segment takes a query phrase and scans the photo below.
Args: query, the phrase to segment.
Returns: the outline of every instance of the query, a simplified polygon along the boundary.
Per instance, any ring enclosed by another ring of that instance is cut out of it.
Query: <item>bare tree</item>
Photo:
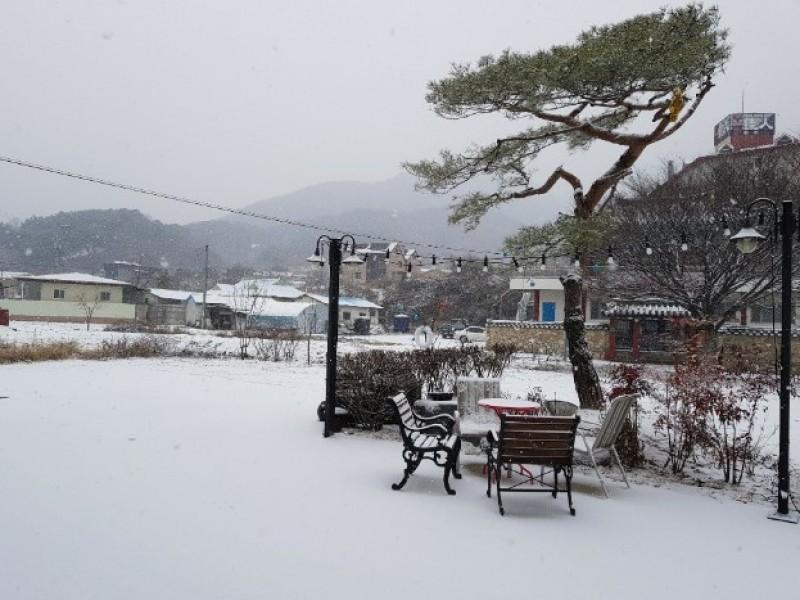
[[[93,316],[99,304],[99,297],[96,293],[92,300],[88,299],[82,292],[78,297],[78,302],[84,314],[85,318],[86,330],[89,331],[93,318]]]
[[[615,209],[616,231],[614,245],[616,257],[622,268],[617,275],[606,279],[609,290],[630,300],[655,295],[685,308],[703,329],[714,331],[743,308],[779,288],[779,258],[770,238],[751,255],[742,255],[727,238],[725,229],[735,231],[745,223],[744,211],[748,202],[763,195],[777,200],[799,197],[800,188],[800,144],[701,158],[670,179],[639,178],[639,183]],[[765,215],[762,233],[769,238],[775,225],[772,215]],[[795,261],[795,271],[800,273],[800,265]]]
[[[245,359],[249,357],[249,348],[256,332],[256,318],[264,303],[264,297],[256,285],[246,287],[234,286],[232,300],[233,300],[234,316],[233,322],[235,334],[239,342],[239,359]]]

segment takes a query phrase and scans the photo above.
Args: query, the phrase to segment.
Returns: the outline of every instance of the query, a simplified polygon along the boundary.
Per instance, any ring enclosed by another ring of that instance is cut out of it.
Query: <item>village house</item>
[[[381,320],[383,307],[368,300],[361,298],[343,296],[339,296],[339,322],[341,326],[348,330],[353,330],[356,319],[368,319],[370,329],[381,327]],[[317,303],[327,307],[328,303],[328,297],[316,294],[308,293],[307,297]]]
[[[202,323],[202,301],[198,302],[195,297],[196,292],[155,288],[150,288],[145,296],[146,310],[146,322],[153,324],[171,326],[184,326],[199,327]]]
[[[77,322],[84,322],[87,318],[87,312],[91,313],[91,321],[99,323],[110,323],[129,322],[144,318],[143,291],[128,283],[83,273],[61,273],[45,275],[18,275],[15,279],[14,296],[0,299],[0,308],[7,309],[12,320],[31,320]],[[141,304],[142,308],[137,309],[137,304]]]

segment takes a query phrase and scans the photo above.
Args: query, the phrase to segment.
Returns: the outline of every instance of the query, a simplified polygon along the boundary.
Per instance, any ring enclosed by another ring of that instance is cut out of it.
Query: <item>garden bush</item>
[[[395,420],[394,409],[387,398],[401,392],[405,393],[412,402],[420,398],[423,390],[454,391],[456,378],[469,376],[488,377],[499,377],[510,362],[514,352],[513,346],[503,345],[489,351],[476,347],[429,349],[400,352],[376,350],[345,355],[338,360],[337,373],[337,404],[347,409],[356,426],[367,429],[379,429],[384,424]]]
[[[661,412],[654,425],[667,436],[668,458],[666,463],[674,473],[681,473],[689,460],[698,457],[705,458],[721,470],[725,483],[739,484],[744,474],[751,471],[760,451],[764,423],[763,414],[767,411],[766,396],[775,389],[775,378],[773,373],[752,370],[752,364],[758,364],[756,351],[742,349],[733,356],[728,356],[724,366],[716,354],[698,352],[690,348],[685,365],[676,365],[674,372],[667,379],[665,393],[657,395],[661,405]]]

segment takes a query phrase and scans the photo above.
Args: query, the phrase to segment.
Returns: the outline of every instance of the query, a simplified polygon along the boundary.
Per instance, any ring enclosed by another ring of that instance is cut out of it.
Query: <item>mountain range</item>
[[[500,212],[490,212],[475,231],[465,232],[461,227],[448,225],[449,201],[445,198],[415,192],[413,177],[401,175],[381,182],[334,182],[315,185],[246,206],[240,210],[315,225],[320,231],[249,217],[234,215],[183,225],[160,223],[135,210],[93,210],[62,212],[46,217],[33,217],[18,225],[0,224],[0,269],[39,272],[57,270],[99,271],[104,261],[126,260],[172,268],[196,270],[202,265],[203,247],[209,244],[212,264],[219,268],[240,265],[265,269],[298,266],[313,250],[317,238],[325,229],[351,231],[359,244],[381,239],[405,241],[425,254],[450,252],[426,248],[424,244],[473,249],[478,253],[499,248],[504,238],[519,227],[520,221]]]

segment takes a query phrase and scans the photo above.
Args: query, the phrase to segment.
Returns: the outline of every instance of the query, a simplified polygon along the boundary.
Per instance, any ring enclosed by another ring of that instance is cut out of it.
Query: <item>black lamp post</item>
[[[346,235],[340,238],[332,238],[326,235],[322,235],[317,240],[314,254],[306,259],[323,267],[325,263],[324,254],[324,247],[328,246],[329,277],[328,300],[327,348],[326,357],[326,387],[325,404],[324,437],[328,437],[334,433],[336,386],[336,374],[338,331],[339,303],[339,276],[342,263],[359,263],[363,262],[355,253],[356,246],[354,238],[350,235]],[[342,248],[347,248],[347,244],[342,242],[349,239],[351,255],[342,261]]]
[[[798,515],[789,515],[790,483],[789,464],[790,390],[791,367],[792,267],[792,238],[795,228],[792,200],[782,200],[780,216],[778,203],[768,198],[758,198],[747,206],[747,222],[744,228],[730,238],[744,255],[755,251],[760,241],[766,238],[750,225],[750,213],[753,208],[760,205],[767,206],[772,210],[775,220],[775,239],[780,229],[782,242],[781,281],[782,288],[781,325],[780,398],[779,448],[778,465],[778,501],[777,512],[769,515],[770,519],[778,520],[794,523],[798,523]],[[759,220],[759,224],[763,224],[763,215]]]

